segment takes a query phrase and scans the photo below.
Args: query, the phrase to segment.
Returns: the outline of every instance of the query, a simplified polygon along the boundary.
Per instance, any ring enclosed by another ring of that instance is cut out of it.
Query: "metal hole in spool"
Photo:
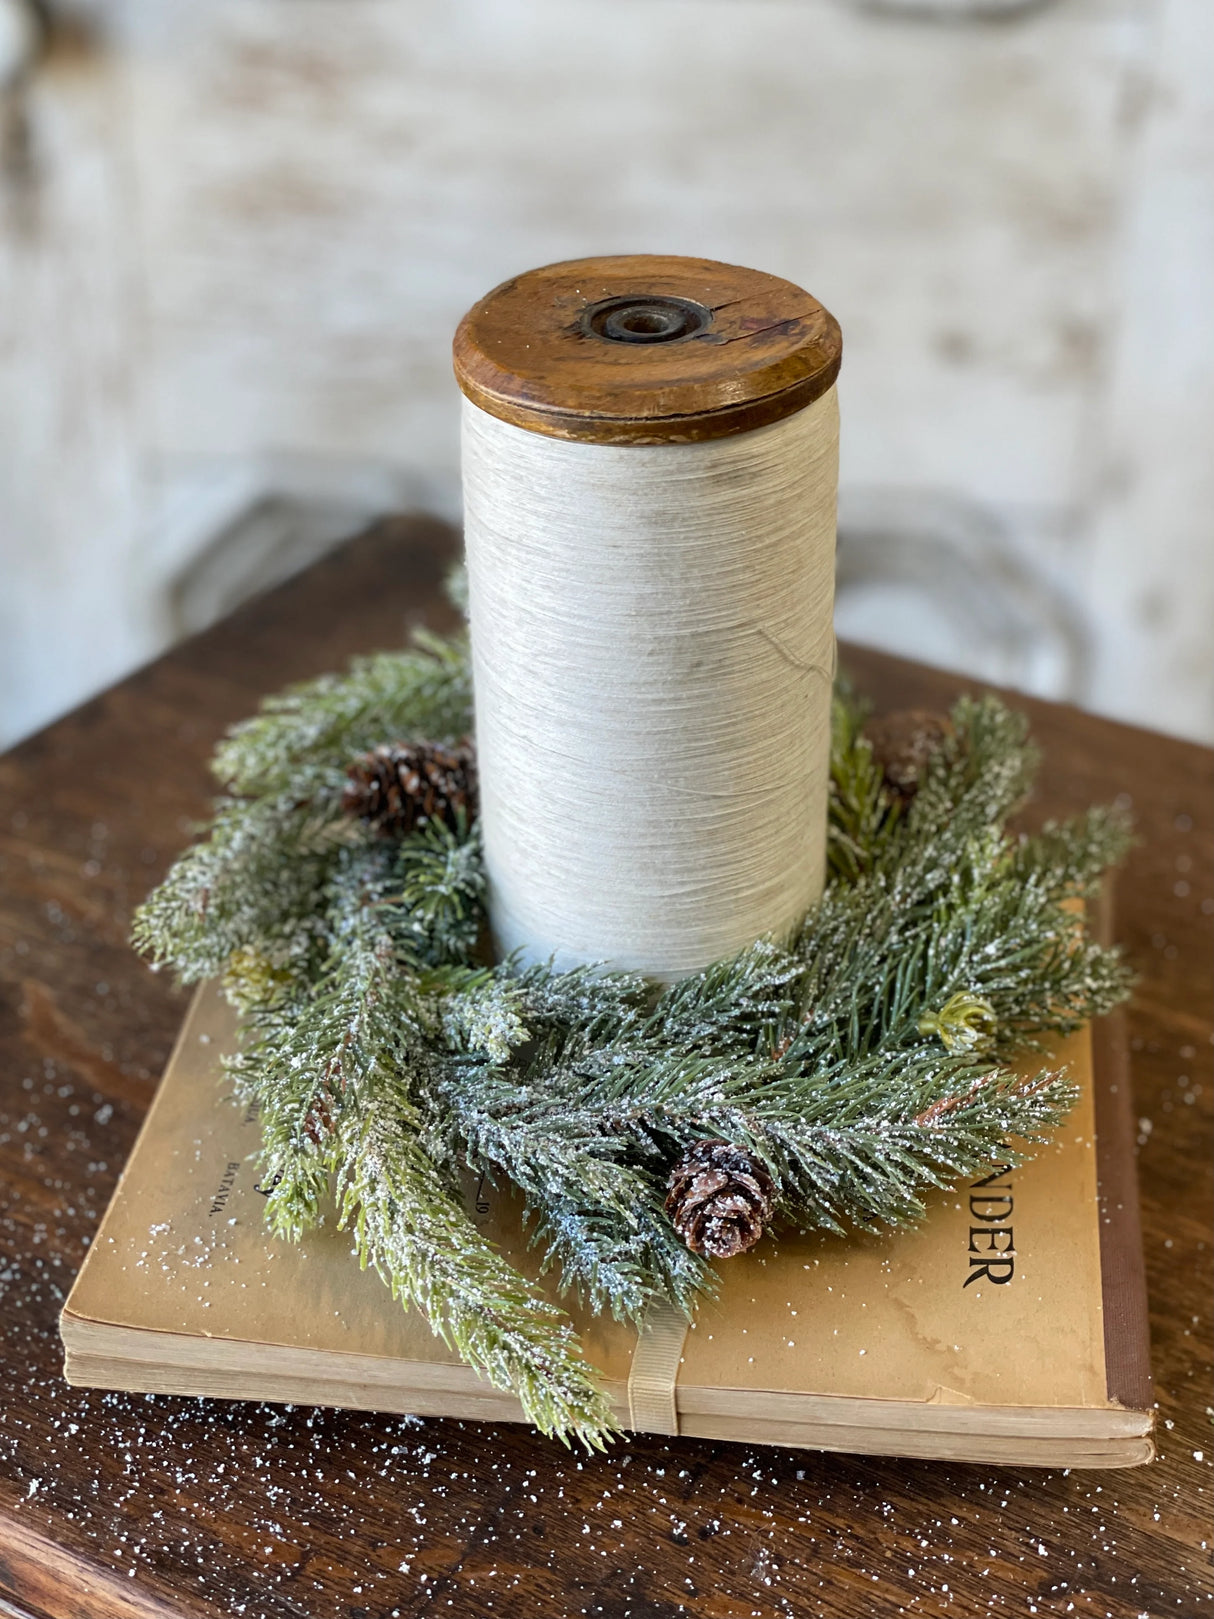
[[[602,300],[584,310],[581,323],[584,332],[610,342],[645,345],[678,341],[695,336],[704,331],[711,322],[712,311],[699,303],[678,297],[651,295],[635,295]]]

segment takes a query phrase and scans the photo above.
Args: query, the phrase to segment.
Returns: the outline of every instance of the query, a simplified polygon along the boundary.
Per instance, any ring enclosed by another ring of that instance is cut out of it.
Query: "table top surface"
[[[1034,1471],[880,1460],[697,1441],[628,1438],[604,1457],[580,1458],[522,1428],[69,1389],[62,1379],[56,1316],[148,1105],[183,1012],[186,996],[147,970],[126,944],[130,913],[186,841],[210,796],[206,759],[223,729],[283,683],[342,665],[352,653],[402,644],[410,624],[454,625],[440,588],[454,541],[437,522],[390,521],[0,758],[0,1613],[44,1619],[218,1619],[398,1619],[421,1614],[757,1619],[791,1616],[1069,1614],[1113,1619],[1206,1614],[1214,1604],[1210,1557],[1212,1205],[1211,1113],[1212,753],[1192,745],[1023,698],[1046,757],[1040,810],[1057,815],[1120,796],[1131,805],[1142,838],[1118,884],[1118,932],[1139,975],[1129,1023],[1161,1453],[1155,1465],[1127,1472]],[[960,678],[857,649],[844,660],[880,708],[944,705],[966,684]]]

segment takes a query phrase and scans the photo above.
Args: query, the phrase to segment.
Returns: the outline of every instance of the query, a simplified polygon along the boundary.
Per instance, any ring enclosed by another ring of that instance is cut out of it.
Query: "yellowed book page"
[[[463,1367],[459,1356],[434,1335],[422,1313],[403,1310],[374,1271],[360,1271],[349,1234],[336,1230],[332,1219],[297,1245],[271,1238],[264,1223],[264,1204],[252,1159],[260,1140],[256,1112],[237,1107],[219,1071],[220,1054],[235,1049],[235,1016],[214,986],[198,992],[143,1130],[65,1308],[65,1338],[72,1348],[71,1318],[176,1334],[303,1347],[312,1350]],[[573,1311],[587,1353],[608,1378],[626,1380],[635,1336],[629,1328]],[[517,1264],[534,1273],[536,1256],[523,1245],[516,1222],[512,1231],[494,1226],[493,1237]],[[489,1196],[484,1196],[477,1223],[489,1220]]]
[[[1053,1407],[1106,1406],[1089,1044],[1085,1031],[1057,1051],[1083,1086],[1083,1098],[1058,1138],[1030,1164],[987,1185],[938,1196],[924,1227],[879,1238],[789,1237],[723,1265],[720,1301],[705,1306],[686,1342],[677,1395],[680,1412],[707,1408],[708,1390],[731,1390],[940,1403]],[[65,1339],[76,1320],[167,1333],[453,1367],[460,1364],[416,1312],[403,1312],[376,1275],[358,1271],[349,1237],[328,1225],[294,1246],[268,1237],[251,1157],[258,1144],[257,1118],[233,1105],[217,1076],[219,1054],[233,1045],[233,1017],[214,988],[200,991],[140,1139],[65,1310]],[[636,1335],[627,1328],[572,1311],[589,1356],[611,1384],[626,1381]],[[535,1263],[503,1201],[486,1191],[477,1217],[512,1258],[533,1272]]]
[[[755,1249],[746,1261],[723,1265],[719,1299],[702,1309],[686,1343],[680,1378],[681,1409],[697,1388],[782,1389],[818,1394],[941,1403],[1031,1406],[1107,1406],[1100,1261],[1090,1033],[1085,1027],[1030,1066],[1068,1064],[1081,1098],[1055,1139],[1021,1168],[1001,1174],[996,1164],[951,1193],[936,1195],[921,1227],[874,1237],[806,1236]]]

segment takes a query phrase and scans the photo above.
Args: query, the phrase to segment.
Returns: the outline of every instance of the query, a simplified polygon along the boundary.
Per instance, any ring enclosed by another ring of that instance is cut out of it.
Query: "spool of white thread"
[[[499,287],[465,316],[456,339],[456,373],[464,394],[464,495],[481,808],[493,930],[499,950],[560,964],[603,962],[669,981],[795,924],[820,894],[825,870],[837,458],[838,325],[807,293],[777,278],[697,259],[624,257],[552,265]]]

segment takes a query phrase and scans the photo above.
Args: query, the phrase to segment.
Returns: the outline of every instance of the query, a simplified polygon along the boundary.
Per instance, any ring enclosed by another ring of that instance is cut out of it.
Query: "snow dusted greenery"
[[[187,983],[218,975],[241,1016],[242,1050],[227,1065],[240,1100],[259,1104],[268,1223],[278,1236],[296,1240],[335,1207],[361,1258],[495,1386],[514,1390],[540,1430],[599,1447],[617,1425],[562,1309],[497,1251],[465,1211],[461,1175],[514,1184],[526,1205],[532,1241],[563,1292],[632,1322],[658,1297],[690,1313],[714,1272],[680,1241],[662,1207],[669,1167],[696,1140],[721,1137],[759,1155],[776,1181],[784,1225],[835,1231],[912,1223],[931,1189],[950,1186],[1045,1139],[1074,1101],[1066,1072],[1024,1061],[1048,1033],[1070,1031],[1124,997],[1128,975],[1117,955],[1089,938],[1080,906],[1129,841],[1123,820],[1100,808],[1031,838],[1004,829],[1029,789],[1037,761],[1022,718],[991,698],[961,700],[909,806],[888,792],[863,733],[864,705],[844,689],[834,705],[828,890],[792,938],[768,939],[664,991],[632,976],[491,962],[484,952],[485,879],[476,825],[431,826],[395,845],[340,811],[347,762],[378,743],[415,738],[451,744],[473,728],[467,644],[427,639],[273,697],[220,745],[214,767],[224,790],[205,836],[183,855],[135,918],[135,944]]]

